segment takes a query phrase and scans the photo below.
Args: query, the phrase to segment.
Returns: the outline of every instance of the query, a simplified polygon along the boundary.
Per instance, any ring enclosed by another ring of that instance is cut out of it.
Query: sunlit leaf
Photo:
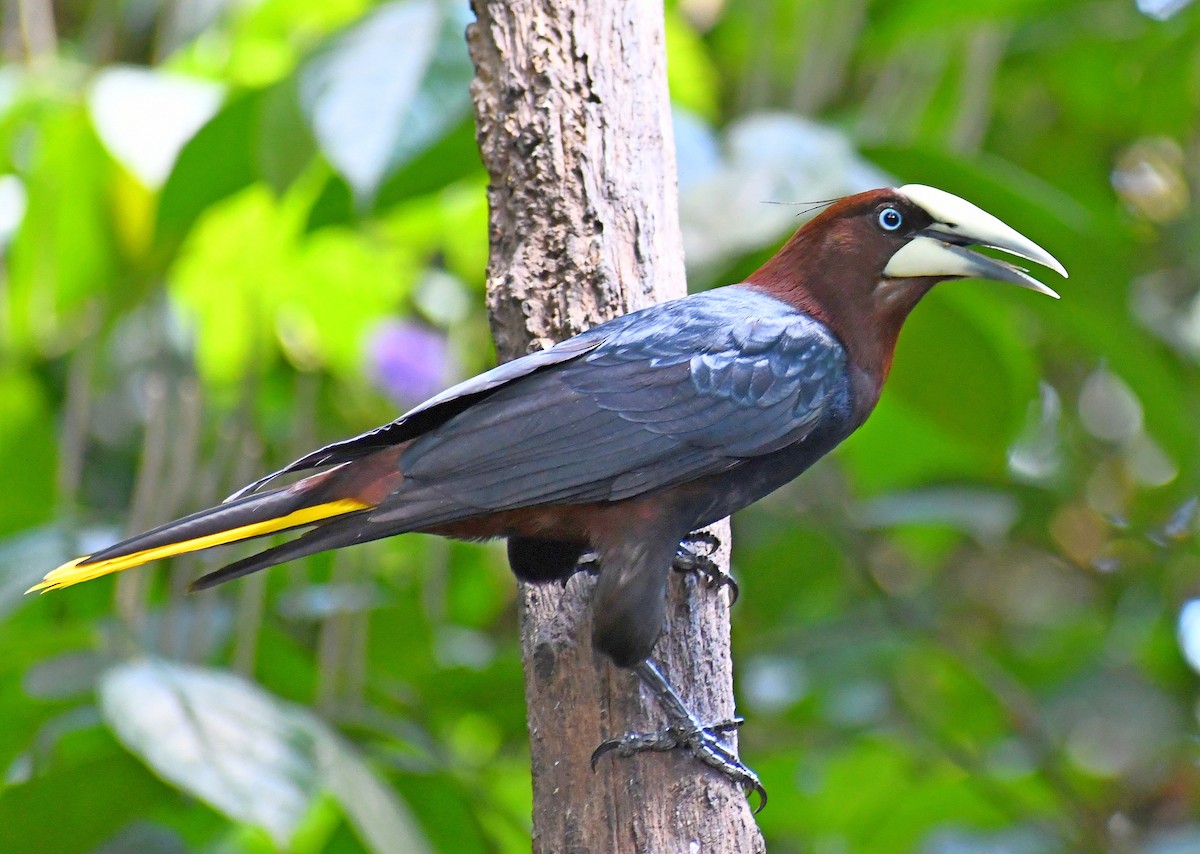
[[[279,846],[285,846],[303,819],[320,788],[317,747],[311,722],[305,714],[281,703],[250,684],[228,674],[148,660],[118,666],[104,675],[99,685],[103,715],[123,743],[166,780],[195,795],[236,820],[264,827]]]
[[[252,183],[257,177],[253,152],[254,135],[263,102],[262,93],[251,93],[233,99],[183,147],[163,188],[158,207],[157,229],[161,239],[169,242],[181,239],[199,216],[210,206]]]
[[[27,169],[23,175],[27,201],[21,225],[8,249],[6,287],[0,291],[0,346],[11,351],[55,349],[85,326],[87,306],[117,292],[119,262],[108,197],[111,162],[94,133],[82,107],[69,106],[46,111],[27,139]]]
[[[114,66],[104,70],[93,80],[89,96],[89,109],[99,136],[114,157],[149,187],[157,188],[165,181],[182,147],[216,111],[222,98],[221,87],[212,83],[145,68]]]
[[[290,258],[291,247],[287,223],[281,217],[274,199],[264,186],[248,189],[208,213],[190,236],[171,272],[168,291],[189,311],[184,320],[194,322],[198,334],[196,356],[201,376],[220,385],[239,381],[254,358],[264,353],[271,325],[261,308],[264,290],[277,291],[286,285],[285,265]],[[186,212],[193,217],[198,209]],[[277,277],[285,280],[276,285]]]
[[[314,133],[330,162],[343,174],[361,200],[373,197],[386,175],[428,147],[457,123],[469,107],[468,85],[474,74],[462,37],[465,7],[436,0],[398,0],[381,6],[363,21],[343,34],[305,67],[300,76],[301,100],[313,126]]]
[[[293,76],[263,93],[259,124],[251,141],[254,147],[257,170],[261,177],[278,192],[285,191],[310,163],[316,150],[316,143],[300,105],[296,80]]]
[[[0,175],[0,252],[4,249],[12,238],[24,217],[27,200],[25,188],[21,180],[14,175]]]
[[[717,119],[721,95],[721,77],[704,42],[684,17],[675,9],[667,8],[665,19],[668,84],[673,104],[687,109],[711,121]]]
[[[237,14],[224,16],[225,27],[210,28],[205,35],[211,38],[215,31],[220,39],[228,34],[227,54],[224,50],[213,51],[211,40],[202,37],[196,40],[185,53],[191,53],[189,59],[200,67],[227,78],[236,84],[254,88],[275,84],[294,71],[314,40],[353,24],[371,9],[371,0],[263,0],[247,6],[233,6]]]
[[[270,295],[276,307],[276,331],[290,357],[303,367],[310,358],[346,376],[361,376],[367,338],[371,329],[392,310],[414,282],[416,270],[408,253],[399,248],[396,252],[356,231],[330,228],[314,233],[299,247],[286,287]]]
[[[256,686],[230,674],[156,660],[142,660],[119,665],[104,675],[99,686],[104,717],[124,744],[159,775],[236,820],[264,828],[281,848],[286,846],[304,822],[319,792],[328,791],[337,799],[357,831],[374,852],[401,850],[418,854],[429,850],[414,819],[350,748],[309,712],[274,698]]]
[[[185,245],[171,277],[170,291],[186,309],[198,332],[198,362],[203,375],[222,384],[237,383],[251,364],[281,350],[296,366],[308,370],[326,367],[351,378],[361,376],[367,332],[396,307],[415,278],[414,260],[407,247],[382,243],[363,233],[343,228],[326,228],[307,236],[300,232],[302,211],[296,199],[277,199],[263,186],[249,189],[209,212]]]

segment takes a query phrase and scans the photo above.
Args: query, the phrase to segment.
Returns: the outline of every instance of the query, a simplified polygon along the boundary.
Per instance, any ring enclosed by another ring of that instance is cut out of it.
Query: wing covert
[[[244,487],[224,500],[228,503],[257,490],[274,479],[286,474],[349,462],[376,451],[411,439],[451,418],[476,401],[508,384],[547,368],[577,358],[600,345],[605,339],[593,330],[562,342],[550,348],[507,362],[443,391],[389,423],[345,440],[332,443],[308,454]]]
[[[504,387],[413,442],[400,461],[407,479],[481,512],[538,504],[621,500],[732,468],[745,459],[767,454],[806,438],[846,393],[844,349],[823,325],[773,298],[744,287],[733,286],[650,308],[604,325],[605,341],[584,355]]]

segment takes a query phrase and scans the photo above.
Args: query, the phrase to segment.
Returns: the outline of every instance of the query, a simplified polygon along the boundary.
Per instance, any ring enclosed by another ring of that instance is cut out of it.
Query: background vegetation
[[[364,430],[492,360],[483,305],[487,205],[469,117],[466,5],[420,0],[161,0],[153,2],[6,0],[0,111],[0,850],[25,852],[528,851],[530,797],[513,587],[500,549],[408,537],[296,563],[201,596],[184,595],[187,581],[231,558],[204,555],[35,599],[20,592],[66,558],[203,505],[319,443]],[[668,6],[670,59],[691,280],[696,289],[741,278],[795,226],[799,203],[893,181],[930,183],[970,198],[1054,251],[1072,272],[1060,303],[997,284],[940,287],[910,320],[879,412],[835,457],[736,520],[735,568],[743,589],[734,617],[744,755],[772,792],[761,822],[773,852],[1200,851],[1196,668],[1200,668],[1200,559],[1196,556],[1200,329],[1200,10],[1181,2],[1114,0],[827,0],[680,0]]]

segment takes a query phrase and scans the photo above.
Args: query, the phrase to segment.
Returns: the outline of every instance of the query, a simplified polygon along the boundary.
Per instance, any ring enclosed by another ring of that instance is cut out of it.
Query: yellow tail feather
[[[280,517],[242,526],[176,543],[152,548],[119,557],[83,565],[89,556],[77,558],[47,573],[42,581],[29,589],[26,593],[56,590],[156,560],[306,525],[332,517],[370,508],[373,505],[354,499],[341,499],[301,509]]]

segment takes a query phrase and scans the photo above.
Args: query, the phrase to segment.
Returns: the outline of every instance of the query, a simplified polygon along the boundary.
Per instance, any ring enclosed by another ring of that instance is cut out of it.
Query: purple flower
[[[374,382],[387,395],[400,405],[412,405],[423,401],[443,389],[456,371],[445,335],[440,331],[406,320],[388,320],[380,324],[370,335],[367,346],[369,369]]]

